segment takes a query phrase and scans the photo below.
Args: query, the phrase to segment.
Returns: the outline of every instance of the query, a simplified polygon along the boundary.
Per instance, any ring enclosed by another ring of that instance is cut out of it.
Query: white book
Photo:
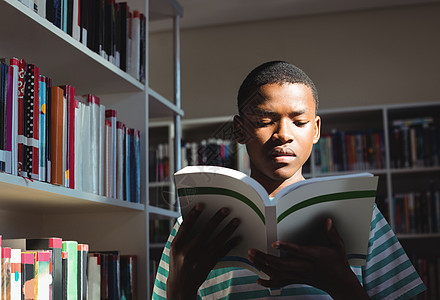
[[[124,155],[125,143],[124,145],[125,139],[125,127],[123,123],[118,121],[117,124],[117,153],[116,160],[117,164],[116,168],[117,170],[116,187],[117,187],[116,193],[116,197],[121,200],[124,200],[124,165],[125,159]]]
[[[132,27],[131,46],[131,50],[130,57],[131,55],[130,68],[130,73],[135,79],[139,80],[140,76],[139,72],[140,70],[140,16],[139,11],[134,10],[132,20]]]
[[[99,195],[104,195],[105,193],[105,110],[106,108],[102,103],[99,108],[100,108],[99,117],[99,124],[100,122],[99,128],[100,132],[99,133],[99,174],[98,179],[99,183],[98,188],[99,186]]]
[[[109,121],[111,123],[111,127],[109,145],[110,146],[108,159],[109,161],[109,167],[108,172],[110,188],[110,192],[109,197],[116,198],[116,175],[117,171],[116,167],[117,161],[116,157],[117,141],[116,132],[117,134],[117,114],[116,110],[108,109],[106,112],[106,121]]]
[[[98,257],[93,255],[94,254],[89,253],[88,256],[88,262],[87,275],[88,279],[87,284],[88,284],[87,289],[88,300],[101,300],[101,270],[100,261]]]
[[[100,99],[93,95],[86,95],[89,107],[90,113],[90,152],[89,154],[91,158],[90,165],[90,172],[91,192],[99,195],[99,159],[100,149],[99,151],[100,143],[100,106]]]
[[[194,234],[203,228],[211,216],[222,207],[229,207],[230,213],[224,222],[224,225],[233,218],[238,218],[242,221],[234,234],[243,238],[237,247],[232,250],[217,264],[215,268],[230,267],[241,267],[246,268],[265,278],[268,277],[254,267],[248,259],[248,249],[254,248],[279,257],[279,252],[270,245],[278,239],[302,245],[324,245],[327,240],[324,229],[324,221],[329,216],[333,223],[344,242],[348,262],[352,265],[364,266],[366,261],[372,214],[375,201],[378,177],[368,173],[313,178],[291,184],[283,189],[271,200],[265,189],[254,179],[241,172],[223,167],[207,166],[191,166],[178,171],[174,176],[182,213],[183,220],[196,203],[204,203],[205,209],[194,226]]]
[[[13,249],[15,248],[11,249],[11,271],[10,275],[11,291],[11,295],[10,299],[13,300],[21,300],[22,294],[21,287],[22,289],[21,282],[21,249]]]
[[[72,37],[78,41],[80,41],[81,28],[79,22],[79,17],[80,9],[79,4],[80,6],[80,1],[78,0],[73,0],[73,4],[72,21]]]
[[[104,166],[105,164],[105,190],[104,195],[107,197],[112,197],[112,191],[113,187],[112,183],[112,160],[111,162],[112,156],[111,146],[112,136],[112,124],[109,120],[105,120],[105,159]]]

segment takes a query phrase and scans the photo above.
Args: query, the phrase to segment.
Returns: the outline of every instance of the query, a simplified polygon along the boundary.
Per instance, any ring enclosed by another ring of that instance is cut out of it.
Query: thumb
[[[325,222],[325,230],[327,238],[332,246],[335,247],[341,251],[345,252],[345,248],[344,243],[337,230],[331,218],[327,218]]]

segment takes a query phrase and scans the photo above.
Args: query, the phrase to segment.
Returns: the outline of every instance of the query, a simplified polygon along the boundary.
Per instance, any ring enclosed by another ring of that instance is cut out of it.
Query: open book
[[[241,172],[223,167],[207,166],[189,166],[175,173],[174,178],[178,193],[183,219],[196,203],[204,203],[205,208],[194,227],[199,230],[221,207],[228,207],[231,212],[221,225],[225,224],[235,217],[240,219],[241,223],[234,234],[242,237],[240,244],[218,263],[215,268],[238,267],[247,268],[262,277],[266,277],[247,260],[247,252],[249,248],[255,248],[267,253],[279,256],[278,250],[271,247],[273,241],[282,240],[303,245],[326,245],[327,241],[324,230],[324,221],[328,216],[332,219],[337,230],[344,241],[347,257],[350,265],[365,265],[366,259],[370,228],[378,181],[378,177],[368,173],[313,178],[295,183],[283,189],[271,200],[266,191],[257,181]]]

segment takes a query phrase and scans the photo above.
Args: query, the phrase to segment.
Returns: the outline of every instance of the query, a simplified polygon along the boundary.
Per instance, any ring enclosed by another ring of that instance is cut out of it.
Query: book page
[[[184,219],[186,214],[198,203],[204,203],[206,208],[195,225],[198,230],[202,230],[204,225],[220,208],[225,207],[229,208],[231,212],[229,216],[222,222],[221,227],[227,224],[231,219],[237,217],[242,222],[233,236],[241,236],[243,239],[238,246],[229,253],[220,263],[217,267],[236,266],[251,269],[253,268],[247,260],[247,253],[249,248],[255,248],[267,252],[265,209],[262,197],[268,197],[264,189],[258,191],[250,184],[246,175],[240,172],[233,170],[219,167],[205,166],[199,166],[195,167],[187,167],[183,169],[175,174],[175,180],[179,195],[180,208]]]
[[[277,207],[278,239],[305,245],[329,245],[324,230],[324,221],[328,216],[332,219],[337,230],[344,241],[348,259],[351,265],[365,265],[372,214],[374,206],[378,177],[373,177],[370,173],[369,177],[355,177],[347,176],[343,178],[323,180],[303,185],[278,199]]]

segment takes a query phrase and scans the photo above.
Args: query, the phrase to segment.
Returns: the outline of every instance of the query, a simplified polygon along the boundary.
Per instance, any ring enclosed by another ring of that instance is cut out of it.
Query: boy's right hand
[[[167,282],[167,299],[196,299],[197,291],[217,262],[239,243],[240,239],[239,237],[230,238],[240,223],[239,219],[234,218],[215,236],[211,235],[229,213],[229,209],[225,208],[220,209],[210,220],[202,230],[189,241],[188,237],[203,209],[203,204],[197,204],[185,218],[171,244],[169,258],[169,272]]]

